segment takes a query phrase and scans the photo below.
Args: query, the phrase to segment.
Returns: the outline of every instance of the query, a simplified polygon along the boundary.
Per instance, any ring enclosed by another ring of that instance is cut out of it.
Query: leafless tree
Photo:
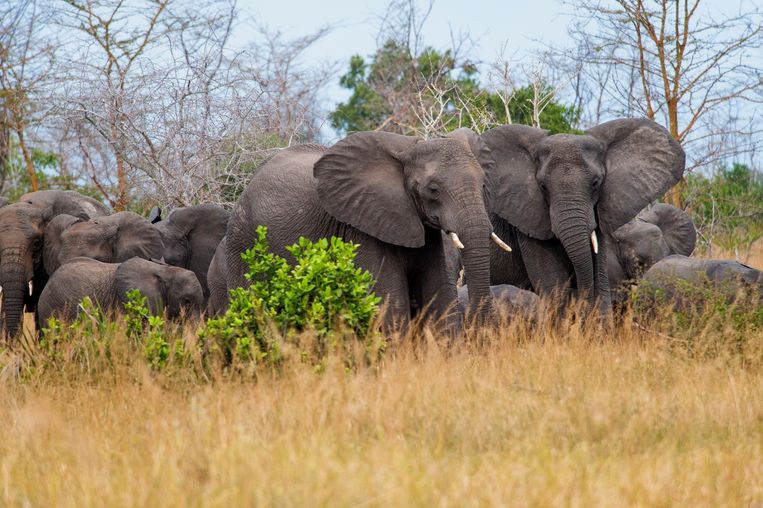
[[[559,58],[566,57],[587,84],[581,82],[576,91],[581,104],[597,104],[589,118],[595,122],[606,114],[642,115],[660,121],[689,151],[695,166],[718,157],[707,157],[705,141],[713,126],[712,118],[730,103],[761,103],[759,91],[763,82],[760,53],[763,42],[763,26],[759,10],[751,8],[726,17],[719,17],[708,11],[700,0],[577,0],[569,4],[575,11],[570,33],[577,47],[572,50],[552,52]],[[670,200],[680,206],[680,192],[674,188]]]
[[[22,156],[30,185],[30,190],[39,190],[39,185],[32,159],[32,150],[27,139],[29,130],[43,118],[45,110],[39,93],[45,82],[49,77],[55,58],[53,43],[42,34],[42,29],[51,14],[34,0],[25,0],[20,2],[8,4],[0,11],[0,111],[0,191],[5,180],[10,157],[11,143],[11,131],[15,135],[16,141]]]
[[[97,0],[65,0],[67,8],[62,29],[79,36],[69,38],[68,60],[59,67],[65,85],[56,89],[57,119],[52,137],[66,155],[64,166],[80,168],[80,176],[97,189],[118,210],[137,197],[170,207],[210,201],[230,206],[254,167],[275,148],[297,141],[314,141],[320,136],[322,93],[334,70],[328,64],[315,69],[304,64],[304,54],[329,28],[292,40],[262,27],[249,49],[234,52],[229,43],[238,15],[234,0],[207,0],[190,4],[169,0],[128,0],[114,4]]]

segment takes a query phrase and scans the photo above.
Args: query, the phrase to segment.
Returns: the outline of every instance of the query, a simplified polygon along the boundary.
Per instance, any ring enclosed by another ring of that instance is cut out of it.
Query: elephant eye
[[[439,196],[440,191],[438,186],[435,184],[432,183],[428,184],[426,188],[428,193],[432,199],[437,199]]]

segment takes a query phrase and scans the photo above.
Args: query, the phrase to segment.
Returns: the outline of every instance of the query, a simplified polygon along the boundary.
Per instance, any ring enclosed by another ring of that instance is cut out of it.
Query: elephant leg
[[[408,281],[406,277],[404,267],[397,255],[384,256],[379,262],[371,262],[374,266],[370,266],[366,260],[358,259],[358,265],[376,275],[376,282],[373,289],[376,295],[382,298],[381,307],[385,312],[383,326],[385,332],[389,332],[406,327],[409,323],[411,302]]]
[[[563,247],[557,239],[543,240],[538,240],[518,232],[518,241],[522,258],[524,262],[532,288],[538,295],[551,294],[560,297],[563,302],[567,302],[571,294],[571,280],[574,274],[572,266],[566,255]]]
[[[442,235],[438,232],[434,242],[422,248],[421,256],[417,261],[414,273],[409,278],[411,287],[415,291],[416,299],[429,318],[436,320],[444,319],[448,329],[453,329],[458,320],[457,297],[456,283],[448,269],[446,258],[441,239]]]
[[[491,220],[494,232],[512,248],[512,252],[507,252],[493,243],[490,252],[490,267],[491,285],[510,284],[519,288],[529,290],[533,288],[528,275],[519,244],[518,235],[515,227],[499,217],[493,216]]]

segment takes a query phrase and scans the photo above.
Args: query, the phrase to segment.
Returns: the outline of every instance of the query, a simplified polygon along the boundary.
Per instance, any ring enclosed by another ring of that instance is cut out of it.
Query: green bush
[[[731,168],[719,167],[712,176],[708,177],[701,174],[692,174],[687,177],[683,197],[698,229],[705,239],[728,250],[747,248],[750,244],[763,235],[763,179],[761,174],[742,164],[734,163]]]
[[[374,280],[369,272],[353,266],[358,245],[344,242],[340,238],[322,239],[314,243],[304,238],[286,249],[296,258],[293,266],[280,256],[268,252],[265,226],[257,228],[258,239],[253,248],[243,253],[242,257],[249,267],[247,278],[251,283],[250,287],[230,290],[230,307],[222,318],[209,320],[199,336],[222,349],[229,361],[234,357],[240,360],[277,364],[280,360],[283,339],[297,345],[299,332],[307,331],[315,335],[314,351],[319,361],[331,347],[348,338],[368,337],[371,324],[377,312],[380,299],[370,290]],[[307,355],[311,353],[303,350],[300,354]]]
[[[693,355],[715,355],[729,353],[749,358],[753,363],[758,364],[763,353],[759,343],[749,340],[763,330],[763,301],[758,290],[733,281],[717,282],[704,276],[695,281],[676,278],[667,279],[656,285],[644,280],[634,289],[631,296],[636,319],[652,328],[673,338],[675,346],[683,348]]]

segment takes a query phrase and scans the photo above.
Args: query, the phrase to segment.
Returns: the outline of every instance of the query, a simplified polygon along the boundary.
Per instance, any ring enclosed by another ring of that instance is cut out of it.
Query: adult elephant
[[[612,251],[608,259],[608,272],[613,302],[621,303],[628,298],[630,283],[635,282],[643,273],[660,260],[672,254],[688,256],[693,252],[696,242],[696,230],[689,214],[679,208],[663,203],[659,203],[643,210],[636,218],[617,229],[611,236]]]
[[[125,211],[106,216],[84,221],[67,214],[58,215],[45,228],[45,242],[43,256],[45,269],[49,275],[55,272],[60,266],[77,257],[86,257],[109,263],[119,263],[134,257],[149,259],[161,259],[164,249],[161,234],[143,217],[133,212]]]
[[[228,226],[226,240],[227,288],[244,287],[246,268],[240,254],[254,244],[257,224],[268,226],[268,241],[272,252],[290,257],[284,249],[303,236],[313,240],[334,236],[359,244],[355,263],[373,274],[376,281],[374,289],[388,304],[387,325],[406,322],[411,318],[411,302],[424,305],[436,317],[444,315],[457,301],[455,282],[448,279],[441,231],[445,231],[462,250],[466,281],[471,289],[470,306],[476,309],[480,302],[489,299],[489,246],[492,230],[484,202],[484,173],[479,163],[490,166],[489,151],[469,129],[460,129],[449,137],[427,140],[385,132],[363,132],[352,134],[329,148],[313,145],[296,146],[282,150],[256,172],[235,207]]]
[[[0,208],[0,286],[2,290],[2,302],[0,314],[0,335],[5,332],[13,337],[19,330],[25,302],[29,309],[34,309],[38,298],[47,278],[41,259],[44,240],[44,232],[47,225],[56,215],[64,213],[72,215],[84,220],[108,214],[108,208],[95,200],[72,191],[40,191],[23,195],[19,202]],[[32,281],[32,290],[30,295],[29,286]]]
[[[224,313],[228,309],[229,296],[226,278],[227,269],[226,258],[226,237],[223,237],[219,243],[208,269],[207,277],[209,292],[207,307],[208,314],[212,316],[218,316]]]
[[[630,220],[646,205],[674,185],[684,172],[685,152],[663,127],[647,119],[619,119],[596,126],[581,134],[563,134],[549,135],[547,131],[522,125],[506,125],[488,131],[481,135],[494,157],[495,165],[486,168],[493,201],[491,207],[493,227],[520,254],[509,256],[496,248],[491,251],[491,284],[511,284],[540,293],[562,290],[568,294],[573,287],[592,304],[598,300],[601,312],[607,313],[611,305],[607,266],[609,251],[607,236]]]
[[[165,262],[171,265],[189,269],[195,273],[203,290],[205,299],[209,297],[210,292],[207,280],[207,272],[218,245],[225,234],[230,213],[216,205],[206,204],[174,209],[166,220],[162,220],[155,224],[156,229],[160,232],[164,247],[163,256]]]
[[[78,312],[78,305],[83,298],[87,296],[97,305],[104,310],[120,309],[128,299],[127,292],[137,288],[147,299],[147,303],[152,313],[166,312],[168,318],[175,318],[184,313],[198,315],[202,309],[203,301],[201,287],[192,271],[140,258],[133,258],[121,263],[105,263],[89,258],[76,258],[61,267],[52,275],[39,300],[38,322],[40,326],[45,326],[49,318],[54,317],[67,321],[73,320]]]

